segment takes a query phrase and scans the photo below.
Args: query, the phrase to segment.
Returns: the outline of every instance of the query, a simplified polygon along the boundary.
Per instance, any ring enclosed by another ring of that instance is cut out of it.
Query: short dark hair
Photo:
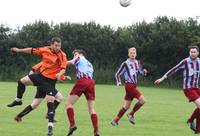
[[[51,44],[53,44],[55,42],[62,43],[62,40],[58,37],[53,37],[51,40]]]
[[[86,52],[82,49],[76,49],[71,53],[75,54],[75,52],[79,52],[77,53],[84,55],[82,56],[86,56]]]
[[[197,45],[193,45],[188,47],[190,49],[188,50],[193,49],[197,49],[198,53],[199,51],[199,47]]]

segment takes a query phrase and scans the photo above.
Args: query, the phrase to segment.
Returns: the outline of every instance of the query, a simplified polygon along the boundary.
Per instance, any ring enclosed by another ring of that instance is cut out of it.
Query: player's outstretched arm
[[[71,81],[71,77],[70,76],[66,76],[62,75],[59,81],[64,81],[62,82],[67,81]]]
[[[154,83],[155,85],[159,85],[164,79],[164,77],[157,79]]]
[[[10,52],[19,53],[24,53],[31,54],[32,52],[32,48],[25,48],[21,49],[14,47],[10,49],[12,51]]]

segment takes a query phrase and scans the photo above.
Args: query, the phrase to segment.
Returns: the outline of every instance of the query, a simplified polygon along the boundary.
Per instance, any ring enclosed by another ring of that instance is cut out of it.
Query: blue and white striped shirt
[[[94,72],[92,64],[82,55],[80,55],[76,58],[75,58],[72,60],[70,62],[75,65],[76,69],[76,75],[77,79],[83,78],[92,79],[93,77],[93,72]]]
[[[162,77],[166,79],[167,78],[176,72],[181,69],[183,69],[183,88],[186,89],[194,88],[198,88],[198,84],[200,72],[199,67],[200,69],[200,59],[198,58],[194,61],[192,61],[190,57],[183,59],[181,62],[168,71],[168,72]]]
[[[140,63],[141,62],[135,59],[136,60],[132,61],[129,59],[127,59],[127,60],[123,62],[118,70],[115,75],[115,80],[116,78],[117,83],[121,83],[120,75],[122,75],[123,73],[125,80],[125,82],[128,83],[132,83],[137,84],[137,76],[138,72],[142,75],[144,75],[144,72],[142,67]]]

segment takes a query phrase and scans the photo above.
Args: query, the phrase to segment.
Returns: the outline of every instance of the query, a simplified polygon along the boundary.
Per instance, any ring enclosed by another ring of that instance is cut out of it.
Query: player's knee
[[[20,84],[26,85],[30,85],[31,83],[30,78],[29,80],[29,76],[28,78],[27,76],[22,78],[18,81],[22,83]]]
[[[22,82],[24,81],[20,79],[18,82],[18,85],[22,86],[26,85]]]
[[[71,103],[67,103],[66,106],[67,110],[69,108],[73,108],[73,105]]]
[[[89,110],[90,115],[95,114],[97,114],[95,110],[91,110],[90,112]]]
[[[53,103],[55,99],[55,97],[54,96],[46,95],[46,99],[47,103],[52,102]]]
[[[58,92],[55,97],[58,102],[60,102],[64,99],[63,95],[59,92]]]
[[[57,100],[61,102],[64,98],[62,95],[60,95]]]
[[[127,110],[130,108],[130,105],[124,105],[123,108]]]
[[[145,99],[142,99],[138,101],[143,105],[147,102],[146,101]]]
[[[40,104],[31,104],[32,109],[36,109],[39,105]]]

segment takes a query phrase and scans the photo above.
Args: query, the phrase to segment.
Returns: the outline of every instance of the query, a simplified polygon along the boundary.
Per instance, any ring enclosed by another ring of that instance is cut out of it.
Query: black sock
[[[49,122],[53,122],[55,114],[55,110],[54,103],[52,102],[48,102],[47,104],[48,110],[48,114],[47,112],[48,116]]]
[[[17,89],[17,98],[21,98],[20,99],[22,98],[25,91],[25,86],[19,79]]]
[[[54,103],[55,111],[60,103],[59,101],[55,100],[54,99]]]
[[[21,118],[27,114],[34,109],[32,107],[31,105],[28,105],[24,110],[17,115],[17,116]]]

